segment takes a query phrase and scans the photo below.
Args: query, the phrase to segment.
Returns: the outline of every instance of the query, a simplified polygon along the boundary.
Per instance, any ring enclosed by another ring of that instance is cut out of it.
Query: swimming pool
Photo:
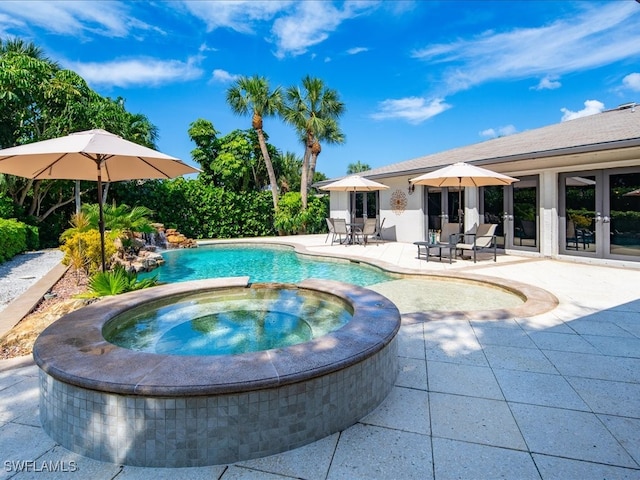
[[[297,254],[291,247],[241,244],[227,245],[207,245],[194,249],[181,249],[164,252],[165,264],[152,272],[140,274],[140,279],[157,274],[160,282],[172,283],[210,278],[249,276],[252,283],[263,282],[294,283],[310,278],[335,280],[360,286],[367,286],[388,281],[394,278],[380,269],[362,264],[341,260],[322,260]]]

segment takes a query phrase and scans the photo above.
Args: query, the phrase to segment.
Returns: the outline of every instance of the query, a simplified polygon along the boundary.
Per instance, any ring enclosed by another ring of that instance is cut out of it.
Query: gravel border
[[[0,313],[16,298],[20,296],[53,268],[60,263],[64,255],[62,251],[58,249],[50,249],[46,250],[34,251],[17,255],[8,261],[0,264]]]

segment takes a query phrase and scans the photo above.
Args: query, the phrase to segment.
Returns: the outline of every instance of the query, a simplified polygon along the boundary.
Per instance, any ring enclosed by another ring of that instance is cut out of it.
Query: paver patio
[[[377,409],[350,428],[293,451],[231,465],[183,469],[158,469],[113,465],[78,456],[57,445],[41,430],[38,415],[38,370],[29,357],[0,361],[0,478],[43,478],[44,473],[33,471],[52,465],[78,471],[49,473],[46,478],[141,479],[183,478],[258,479],[460,479],[640,479],[640,269],[590,265],[529,257],[499,256],[497,264],[491,261],[442,263],[417,259],[415,245],[392,242],[366,246],[324,245],[325,234],[272,239],[298,245],[312,253],[346,256],[414,273],[444,273],[481,275],[527,283],[548,290],[558,298],[559,304],[554,310],[529,318],[491,319],[470,314],[451,318],[445,314],[429,317],[420,312],[403,311],[403,325],[399,334],[400,370],[393,392]],[[17,472],[20,461],[22,465],[32,471]]]

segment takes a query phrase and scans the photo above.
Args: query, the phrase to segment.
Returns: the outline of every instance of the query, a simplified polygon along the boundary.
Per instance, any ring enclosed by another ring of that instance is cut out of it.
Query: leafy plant
[[[1,263],[10,259],[17,254],[27,250],[27,227],[25,224],[14,219],[0,219],[0,263]]]
[[[90,230],[74,233],[66,238],[63,244],[60,248],[65,254],[62,263],[68,265],[72,263],[73,258],[73,265],[84,265],[88,275],[100,271],[102,263],[100,237],[99,231],[91,228]],[[113,240],[118,237],[118,232],[107,232],[105,235],[105,258],[107,266],[109,266],[111,257],[115,254],[117,250]]]
[[[321,198],[311,197],[306,210],[303,211],[301,195],[297,192],[288,192],[282,196],[278,206],[274,221],[275,227],[287,234],[308,233],[318,233],[324,231],[326,224],[324,219],[328,214],[328,205]]]
[[[126,271],[122,266],[118,265],[112,271],[100,272],[95,273],[89,280],[88,288],[89,292],[83,297],[98,297],[116,295],[124,293],[154,286],[158,284],[157,276],[138,280],[136,273]]]

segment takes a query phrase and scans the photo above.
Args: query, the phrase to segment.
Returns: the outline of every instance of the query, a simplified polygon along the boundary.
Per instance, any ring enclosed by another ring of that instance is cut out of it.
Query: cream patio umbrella
[[[356,192],[364,192],[384,190],[389,188],[388,186],[374,181],[358,175],[351,175],[341,179],[320,187],[321,190],[350,192],[355,195]],[[350,213],[352,224],[356,213],[353,209]],[[352,231],[352,242],[353,240],[353,229]]]
[[[507,185],[520,180],[493,171],[462,162],[458,162],[414,178],[409,180],[413,184],[440,187],[458,187],[459,204],[459,229],[462,225],[462,220],[461,195],[462,187],[473,186],[477,187]]]
[[[354,193],[357,192],[376,191],[390,188],[388,186],[374,181],[358,175],[351,175],[341,179],[320,187],[321,190],[350,192]],[[356,212],[351,212],[353,216]]]
[[[10,174],[39,180],[56,179],[97,181],[99,213],[99,226],[101,241],[102,267],[105,271],[104,234],[104,226],[102,196],[102,181],[108,182],[139,179],[167,179],[190,173],[197,173],[199,170],[184,163],[178,159],[154,150],[126,140],[105,130],[96,129],[71,134],[66,136],[18,146],[0,150],[0,173]]]

